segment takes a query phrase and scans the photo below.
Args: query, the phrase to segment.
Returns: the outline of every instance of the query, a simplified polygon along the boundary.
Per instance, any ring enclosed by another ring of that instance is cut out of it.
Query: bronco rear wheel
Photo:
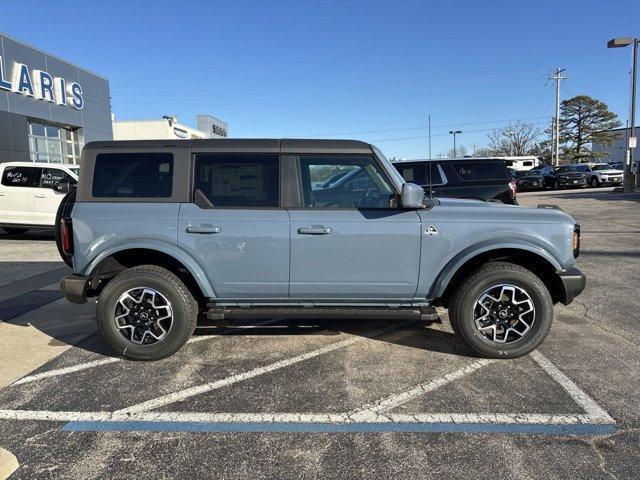
[[[191,293],[178,277],[166,269],[153,265],[144,265],[128,269],[118,275],[106,285],[99,297],[97,315],[98,325],[105,339],[114,350],[127,358],[138,360],[157,360],[173,354],[185,343],[192,334],[197,323],[198,305]]]
[[[505,262],[492,262],[481,267],[472,274],[456,289],[449,303],[449,317],[455,331],[480,355],[491,358],[516,358],[527,354],[536,348],[544,340],[550,329],[553,319],[553,303],[548,289],[534,273],[518,265]]]

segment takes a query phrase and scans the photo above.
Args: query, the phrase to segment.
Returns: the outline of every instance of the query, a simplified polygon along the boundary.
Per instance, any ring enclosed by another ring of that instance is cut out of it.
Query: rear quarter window
[[[39,168],[19,166],[6,166],[3,172],[1,182],[3,186],[20,187],[35,187],[37,182],[37,174],[40,170]]]
[[[169,153],[114,153],[112,154],[98,154],[96,157],[93,176],[92,196],[96,198],[167,198],[172,196],[173,170],[173,155]]]
[[[453,162],[450,164],[452,168],[461,180],[466,181],[508,180],[509,178],[504,168],[499,162],[472,162],[462,161],[460,162]]]

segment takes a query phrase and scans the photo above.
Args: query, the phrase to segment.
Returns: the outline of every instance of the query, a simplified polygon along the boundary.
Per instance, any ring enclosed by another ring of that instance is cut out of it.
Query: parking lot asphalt
[[[640,269],[640,194],[621,194],[606,188],[521,194],[520,204],[555,203],[572,215],[582,225],[582,251],[577,265],[588,275],[587,289],[571,306],[556,305],[556,317],[551,333],[539,350],[519,360],[489,361],[476,357],[452,332],[445,313],[441,324],[399,321],[277,321],[202,325],[184,348],[170,358],[154,363],[130,362],[115,356],[95,331],[92,305],[77,306],[36,291],[57,293],[53,278],[64,273],[50,238],[10,238],[0,235],[1,289],[11,293],[2,303],[32,293],[34,309],[0,322],[3,362],[13,361],[0,394],[0,447],[12,453],[20,464],[12,478],[408,478],[637,478],[640,456],[639,408],[640,364],[638,273]],[[25,345],[33,335],[41,339],[34,345]]]

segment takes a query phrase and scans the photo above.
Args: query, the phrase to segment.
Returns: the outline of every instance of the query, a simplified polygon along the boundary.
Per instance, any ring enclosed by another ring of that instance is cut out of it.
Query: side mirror
[[[424,192],[423,188],[418,185],[411,183],[404,183],[402,187],[401,198],[401,203],[403,208],[410,209],[418,209],[424,207]]]
[[[69,183],[67,182],[61,182],[56,185],[55,190],[60,193],[64,193],[65,194],[69,192],[71,188]]]

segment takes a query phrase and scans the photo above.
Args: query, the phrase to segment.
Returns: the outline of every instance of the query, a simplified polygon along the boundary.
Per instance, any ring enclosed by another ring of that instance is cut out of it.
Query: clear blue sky
[[[177,114],[182,122],[194,125],[196,113],[209,113],[228,122],[233,137],[316,137],[357,138],[375,143],[389,156],[417,158],[426,156],[426,117],[432,114],[433,155],[451,149],[450,129],[463,129],[459,145],[486,145],[487,130],[505,125],[509,119],[527,119],[546,128],[553,111],[553,82],[544,87],[548,74],[556,65],[566,68],[569,79],[563,84],[562,98],[584,93],[605,101],[624,123],[628,117],[631,48],[606,50],[606,41],[615,36],[640,36],[640,0],[507,1],[283,1],[74,1],[50,2],[23,0],[4,3],[0,17],[1,31],[106,76],[110,80],[113,111],[118,119],[158,118],[164,114]]]

